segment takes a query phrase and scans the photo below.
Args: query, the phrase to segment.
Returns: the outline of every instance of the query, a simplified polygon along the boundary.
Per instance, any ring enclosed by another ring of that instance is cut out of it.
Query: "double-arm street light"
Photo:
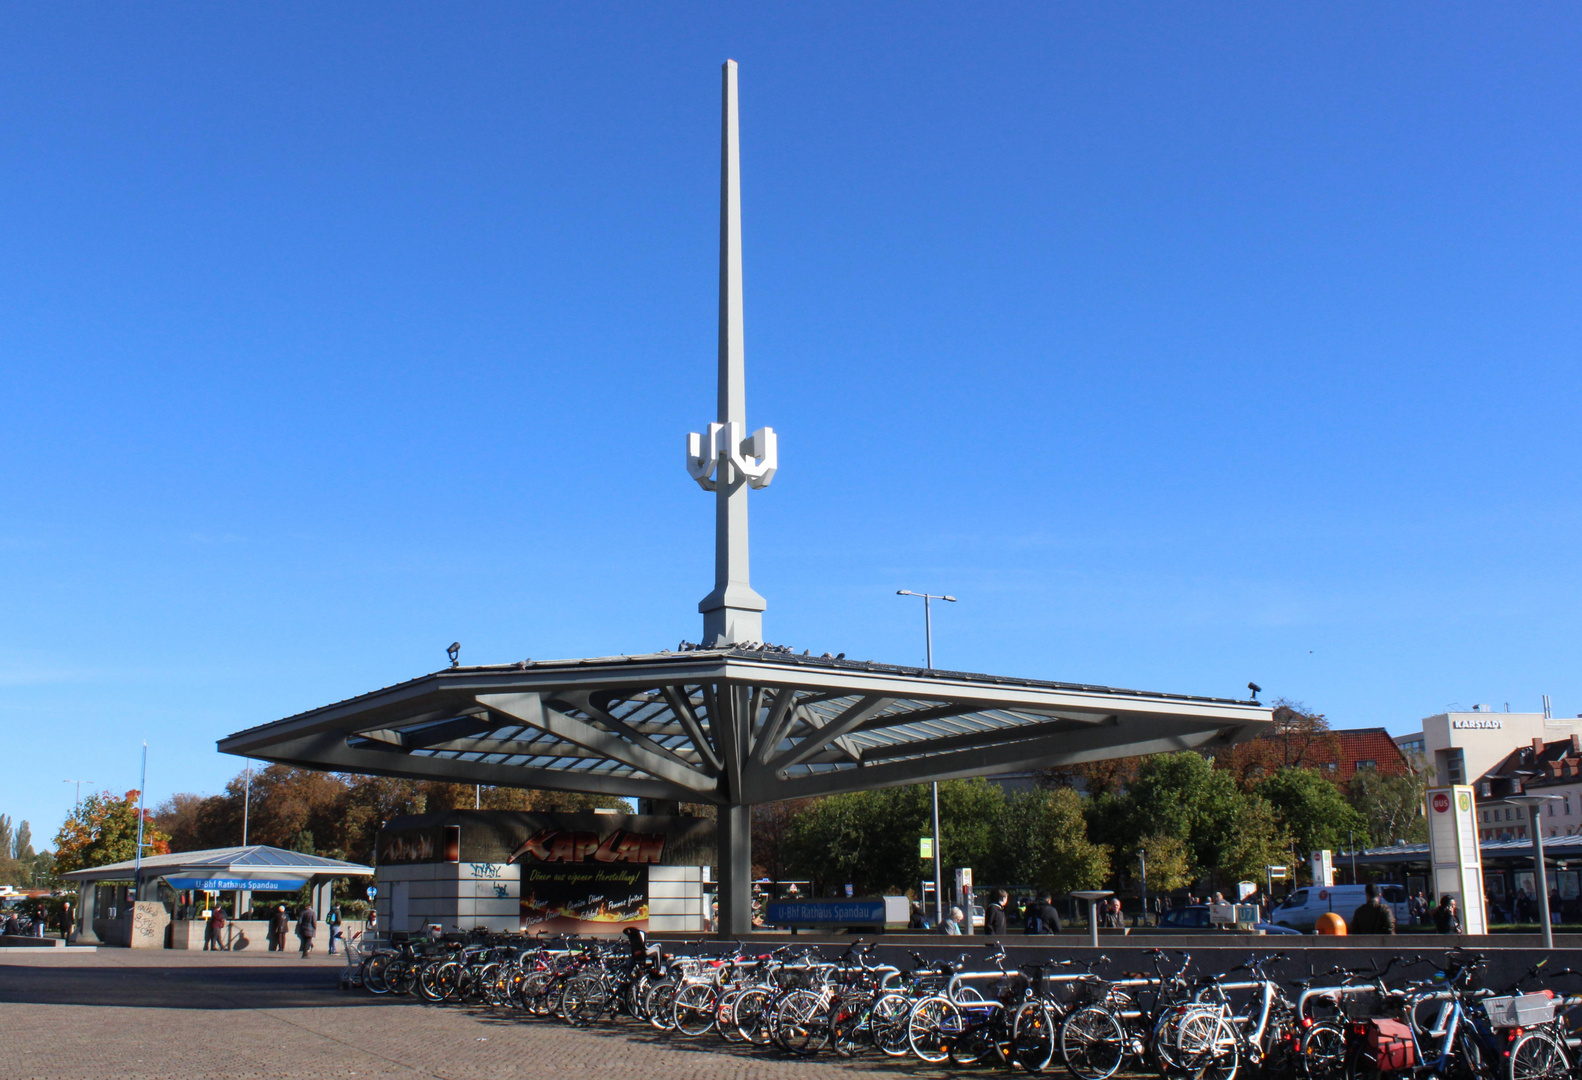
[[[934,868],[936,911],[936,926],[943,926],[944,912],[942,893],[942,865],[940,843],[938,781],[931,783],[932,819],[932,852]],[[926,666],[928,670],[933,670],[932,655],[931,599],[939,599],[949,602],[956,602],[956,598],[950,595],[921,593],[903,589],[896,592],[900,596],[918,596],[925,600],[925,620]],[[970,908],[964,914],[966,932],[971,933],[972,919]]]

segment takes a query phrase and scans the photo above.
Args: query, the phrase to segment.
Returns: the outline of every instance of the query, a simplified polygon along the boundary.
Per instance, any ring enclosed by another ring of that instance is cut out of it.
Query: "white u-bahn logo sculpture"
[[[771,427],[761,428],[744,438],[742,434],[743,425],[734,421],[726,423],[710,423],[707,434],[689,433],[687,445],[687,469],[690,476],[706,491],[716,491],[719,479],[729,480],[722,471],[717,472],[721,462],[727,462],[745,478],[752,489],[760,489],[769,485],[777,469],[777,436]]]

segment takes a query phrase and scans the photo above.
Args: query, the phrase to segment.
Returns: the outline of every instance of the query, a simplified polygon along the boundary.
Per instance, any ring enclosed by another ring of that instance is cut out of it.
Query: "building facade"
[[[1544,742],[1569,739],[1573,734],[1582,734],[1582,717],[1571,719],[1552,718],[1542,713],[1495,712],[1487,706],[1474,706],[1471,711],[1442,713],[1423,719],[1420,732],[1395,737],[1394,742],[1406,754],[1421,754],[1433,770],[1433,783],[1437,786],[1474,783],[1514,752],[1533,745],[1535,739]]]

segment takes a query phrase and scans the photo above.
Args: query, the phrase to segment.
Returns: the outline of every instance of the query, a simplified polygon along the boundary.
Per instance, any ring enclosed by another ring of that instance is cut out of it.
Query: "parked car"
[[[1364,885],[1342,885],[1338,886],[1311,886],[1294,891],[1269,917],[1272,922],[1304,931],[1313,929],[1319,915],[1329,912],[1337,913],[1349,923],[1357,909],[1366,901]],[[1405,927],[1411,922],[1406,887],[1398,884],[1380,884],[1382,900],[1394,910],[1398,926]]]
[[[1210,920],[1210,909],[1208,905],[1193,905],[1173,908],[1163,913],[1159,922],[1158,929],[1168,931],[1208,931],[1216,927]],[[1259,921],[1253,928],[1271,935],[1300,934],[1300,931],[1284,926]]]

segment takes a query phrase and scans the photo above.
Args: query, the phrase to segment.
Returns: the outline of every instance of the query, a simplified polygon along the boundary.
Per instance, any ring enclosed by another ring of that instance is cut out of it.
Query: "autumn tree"
[[[1279,698],[1273,704],[1272,723],[1266,733],[1216,752],[1214,766],[1228,772],[1243,790],[1252,791],[1275,773],[1288,768],[1315,768],[1339,760],[1342,748],[1339,737],[1331,731],[1327,718],[1322,714],[1309,711],[1303,704]]]
[[[107,791],[89,796],[68,817],[57,835],[54,869],[57,874],[90,867],[133,860],[137,848],[139,791],[132,790],[119,800]],[[168,837],[147,813],[144,818],[143,840],[146,854],[162,854],[169,852]]]

